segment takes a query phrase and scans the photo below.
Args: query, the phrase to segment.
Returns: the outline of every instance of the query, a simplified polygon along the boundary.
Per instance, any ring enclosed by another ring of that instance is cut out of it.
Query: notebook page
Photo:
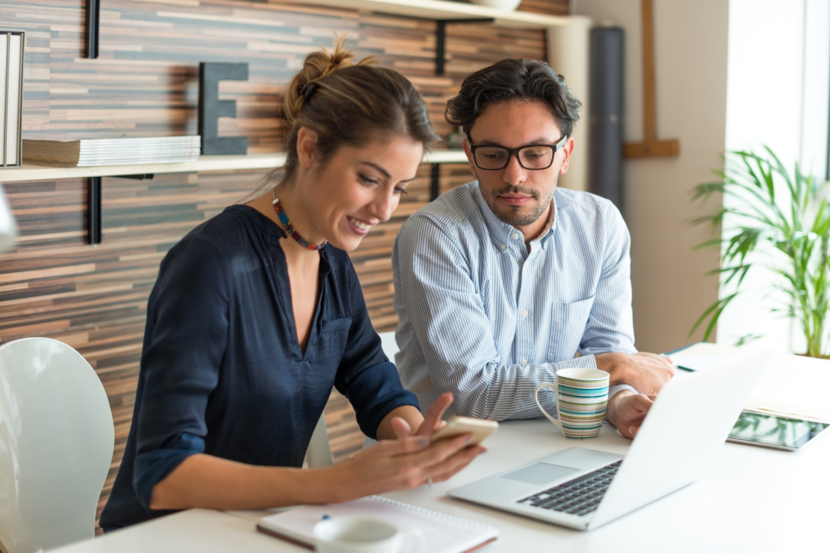
[[[380,518],[393,523],[402,528],[418,528],[425,534],[425,550],[431,553],[462,553],[473,549],[498,536],[498,530],[490,526],[457,518],[379,497],[373,496],[342,504],[333,504],[317,506],[305,506],[285,512],[262,518],[259,524],[264,528],[310,544],[313,540],[313,526],[322,520],[324,515],[331,517],[354,515]]]

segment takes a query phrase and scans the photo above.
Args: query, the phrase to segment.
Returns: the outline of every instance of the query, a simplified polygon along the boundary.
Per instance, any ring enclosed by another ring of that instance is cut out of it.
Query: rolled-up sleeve
[[[221,363],[226,349],[228,321],[228,304],[226,267],[216,249],[196,238],[184,250],[168,256],[162,264],[157,284],[153,292],[153,311],[149,312],[141,365],[142,392],[136,401],[141,403],[140,415],[132,422],[137,428],[137,454],[134,461],[133,486],[141,503],[148,509],[154,487],[188,457],[204,451],[204,439],[207,434],[205,415],[209,396],[217,385]]]
[[[357,421],[361,430],[366,436],[375,439],[378,426],[389,413],[398,407],[407,406],[419,407],[417,396],[403,388],[395,365],[389,361],[382,349],[381,340],[371,323],[357,276],[352,270],[350,286],[352,321],[346,346],[335,382],[336,389],[348,398],[355,410]]]

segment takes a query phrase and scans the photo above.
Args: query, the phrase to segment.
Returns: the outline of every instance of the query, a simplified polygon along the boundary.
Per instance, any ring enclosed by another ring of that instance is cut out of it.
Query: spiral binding
[[[473,527],[483,530],[489,530],[491,527],[485,524],[456,517],[442,513],[419,507],[397,501],[380,496],[373,495],[371,499],[385,504],[397,507],[420,514],[427,515],[437,519],[443,520],[461,525]]]

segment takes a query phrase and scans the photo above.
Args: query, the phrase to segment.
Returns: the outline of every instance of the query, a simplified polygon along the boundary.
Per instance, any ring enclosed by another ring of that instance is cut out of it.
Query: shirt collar
[[[502,221],[496,216],[483,198],[478,181],[474,181],[474,196],[478,204],[491,237],[495,245],[502,251],[506,251],[508,246],[512,242],[521,241],[524,248],[524,240],[522,232],[509,224]],[[549,210],[547,223],[538,237],[531,241],[531,245],[535,243],[539,243],[544,247],[547,242],[549,237],[554,235],[558,216],[557,204],[554,198],[552,201],[553,209]],[[516,234],[518,234],[518,238],[512,239]]]

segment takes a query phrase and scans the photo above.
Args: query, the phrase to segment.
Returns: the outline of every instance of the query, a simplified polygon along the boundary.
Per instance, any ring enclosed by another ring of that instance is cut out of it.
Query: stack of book
[[[63,167],[82,167],[168,163],[180,163],[196,161],[200,153],[200,135],[193,136],[97,139],[84,139],[66,142],[45,140],[23,140],[23,160],[30,163]]]

